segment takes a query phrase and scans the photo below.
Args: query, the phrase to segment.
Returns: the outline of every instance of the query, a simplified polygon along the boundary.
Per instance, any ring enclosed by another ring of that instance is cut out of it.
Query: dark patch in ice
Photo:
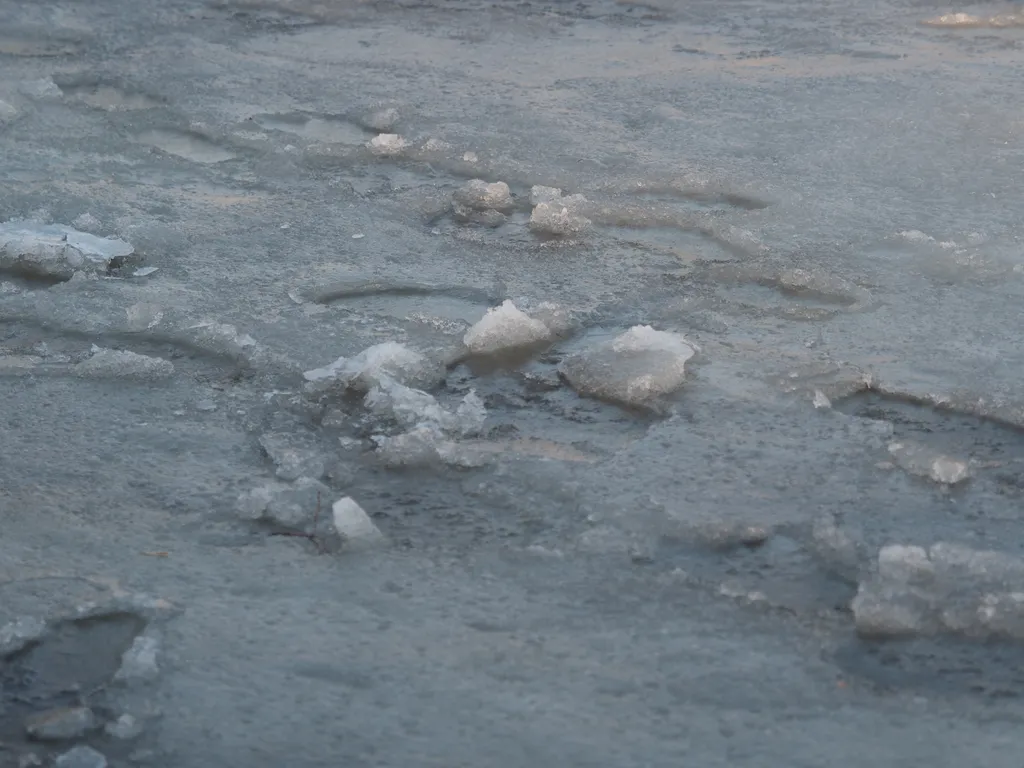
[[[925,695],[956,696],[971,696],[989,700],[1010,698],[1019,700],[1024,694],[1024,646],[1002,641],[979,642],[954,638],[918,638],[884,641],[871,641],[855,637],[839,647],[832,657],[845,673],[873,684],[884,690],[896,691],[905,690]]]
[[[445,296],[486,306],[501,299],[492,292],[470,286],[444,285],[415,281],[364,279],[357,279],[349,281],[343,281],[309,291],[309,298],[316,303],[323,304],[370,296],[412,297],[417,296]]]
[[[998,469],[998,474],[1016,487],[1024,484],[1024,430],[993,419],[970,414],[954,408],[951,404],[939,405],[908,395],[901,396],[871,391],[863,391],[832,403],[836,410],[861,418],[887,422],[892,425],[894,439],[911,439],[921,442],[938,451]]]

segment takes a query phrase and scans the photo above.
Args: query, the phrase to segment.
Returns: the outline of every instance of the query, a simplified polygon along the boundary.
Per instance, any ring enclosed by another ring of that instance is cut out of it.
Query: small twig
[[[284,532],[274,532],[270,534],[273,536],[283,536],[301,538],[306,539],[313,543],[317,550],[318,554],[324,553],[324,547],[317,534],[320,515],[321,513],[321,492],[317,492],[317,502],[314,517],[312,531],[309,533],[290,531]]]

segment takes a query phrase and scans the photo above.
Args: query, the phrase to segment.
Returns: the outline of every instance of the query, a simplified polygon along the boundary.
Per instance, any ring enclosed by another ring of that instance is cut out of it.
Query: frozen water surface
[[[0,759],[17,764],[285,765],[698,766],[1020,765],[1024,695],[1022,351],[1017,320],[1023,294],[1019,8],[997,4],[750,2],[318,2],[314,0],[0,2],[0,387]],[[96,719],[59,744],[27,740],[28,718],[88,709]],[[114,681],[126,653],[143,658],[157,636],[156,673]]]

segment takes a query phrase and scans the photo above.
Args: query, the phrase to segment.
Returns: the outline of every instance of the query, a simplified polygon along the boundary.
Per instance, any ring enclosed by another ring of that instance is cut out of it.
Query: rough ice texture
[[[530,196],[530,202],[533,207],[541,203],[549,203],[562,198],[562,190],[558,188],[550,187],[539,185],[535,185],[531,187]]]
[[[238,499],[235,512],[243,519],[274,523],[287,528],[304,531],[312,524],[319,499],[326,499],[330,493],[330,489],[320,481],[312,478],[299,478],[294,484],[272,483],[242,494]]]
[[[174,365],[169,361],[132,352],[100,348],[94,345],[92,357],[73,366],[73,370],[76,375],[83,377],[108,378],[130,378],[148,380],[164,379],[174,374]]]
[[[76,271],[104,273],[135,252],[133,247],[123,240],[103,238],[62,225],[23,221],[0,222],[0,269],[19,272],[31,276],[64,280],[69,279]]]
[[[503,182],[488,183],[477,178],[467,182],[453,193],[453,199],[456,204],[480,211],[492,210],[506,212],[515,206],[508,185]]]
[[[635,326],[612,340],[567,357],[560,366],[561,373],[580,394],[632,406],[649,406],[659,398],[679,388],[685,380],[685,363],[695,355],[697,348],[680,335],[656,330],[649,326]]]
[[[363,509],[350,497],[344,497],[333,504],[332,508],[333,524],[336,532],[343,537],[347,546],[352,547],[372,546],[386,543],[386,538]]]
[[[583,203],[587,202],[581,195],[575,195],[568,197],[560,198],[546,202],[540,202],[534,207],[529,224],[530,229],[536,233],[563,237],[583,234],[591,227],[592,221],[580,213]]]
[[[517,308],[511,300],[506,300],[498,307],[489,309],[481,320],[471,327],[465,335],[463,341],[469,351],[475,354],[495,354],[502,351],[535,344],[549,340],[552,335],[550,330],[544,323],[529,316]]]
[[[907,545],[888,545],[879,551],[876,571],[861,583],[852,604],[857,629],[862,634],[870,636],[899,636],[950,633],[981,639],[993,637],[1024,639],[1024,560],[998,552],[973,549],[950,543],[937,543],[929,548]]]
[[[953,485],[966,480],[970,477],[969,463],[939,453],[923,445],[908,441],[891,442],[888,447],[889,454],[897,465],[909,473],[917,476],[926,477],[938,483]]]
[[[407,386],[418,387],[430,386],[436,383],[441,374],[438,364],[430,360],[424,355],[398,342],[386,342],[368,348],[351,358],[340,357],[328,366],[304,372],[304,377],[311,382],[336,382],[356,391],[365,392],[381,381],[382,377],[386,376]]]
[[[382,133],[370,140],[367,145],[372,154],[383,157],[400,155],[409,145],[409,142],[397,134]]]
[[[9,622],[0,627],[0,658],[6,657],[39,640],[45,633],[47,629],[46,622],[36,617],[24,616]]]

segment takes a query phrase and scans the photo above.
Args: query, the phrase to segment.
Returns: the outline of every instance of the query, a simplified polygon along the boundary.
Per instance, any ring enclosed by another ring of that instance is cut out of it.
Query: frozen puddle
[[[139,142],[156,148],[166,153],[195,162],[205,164],[214,164],[233,159],[236,155],[197,134],[160,129],[143,132],[138,137]]]

